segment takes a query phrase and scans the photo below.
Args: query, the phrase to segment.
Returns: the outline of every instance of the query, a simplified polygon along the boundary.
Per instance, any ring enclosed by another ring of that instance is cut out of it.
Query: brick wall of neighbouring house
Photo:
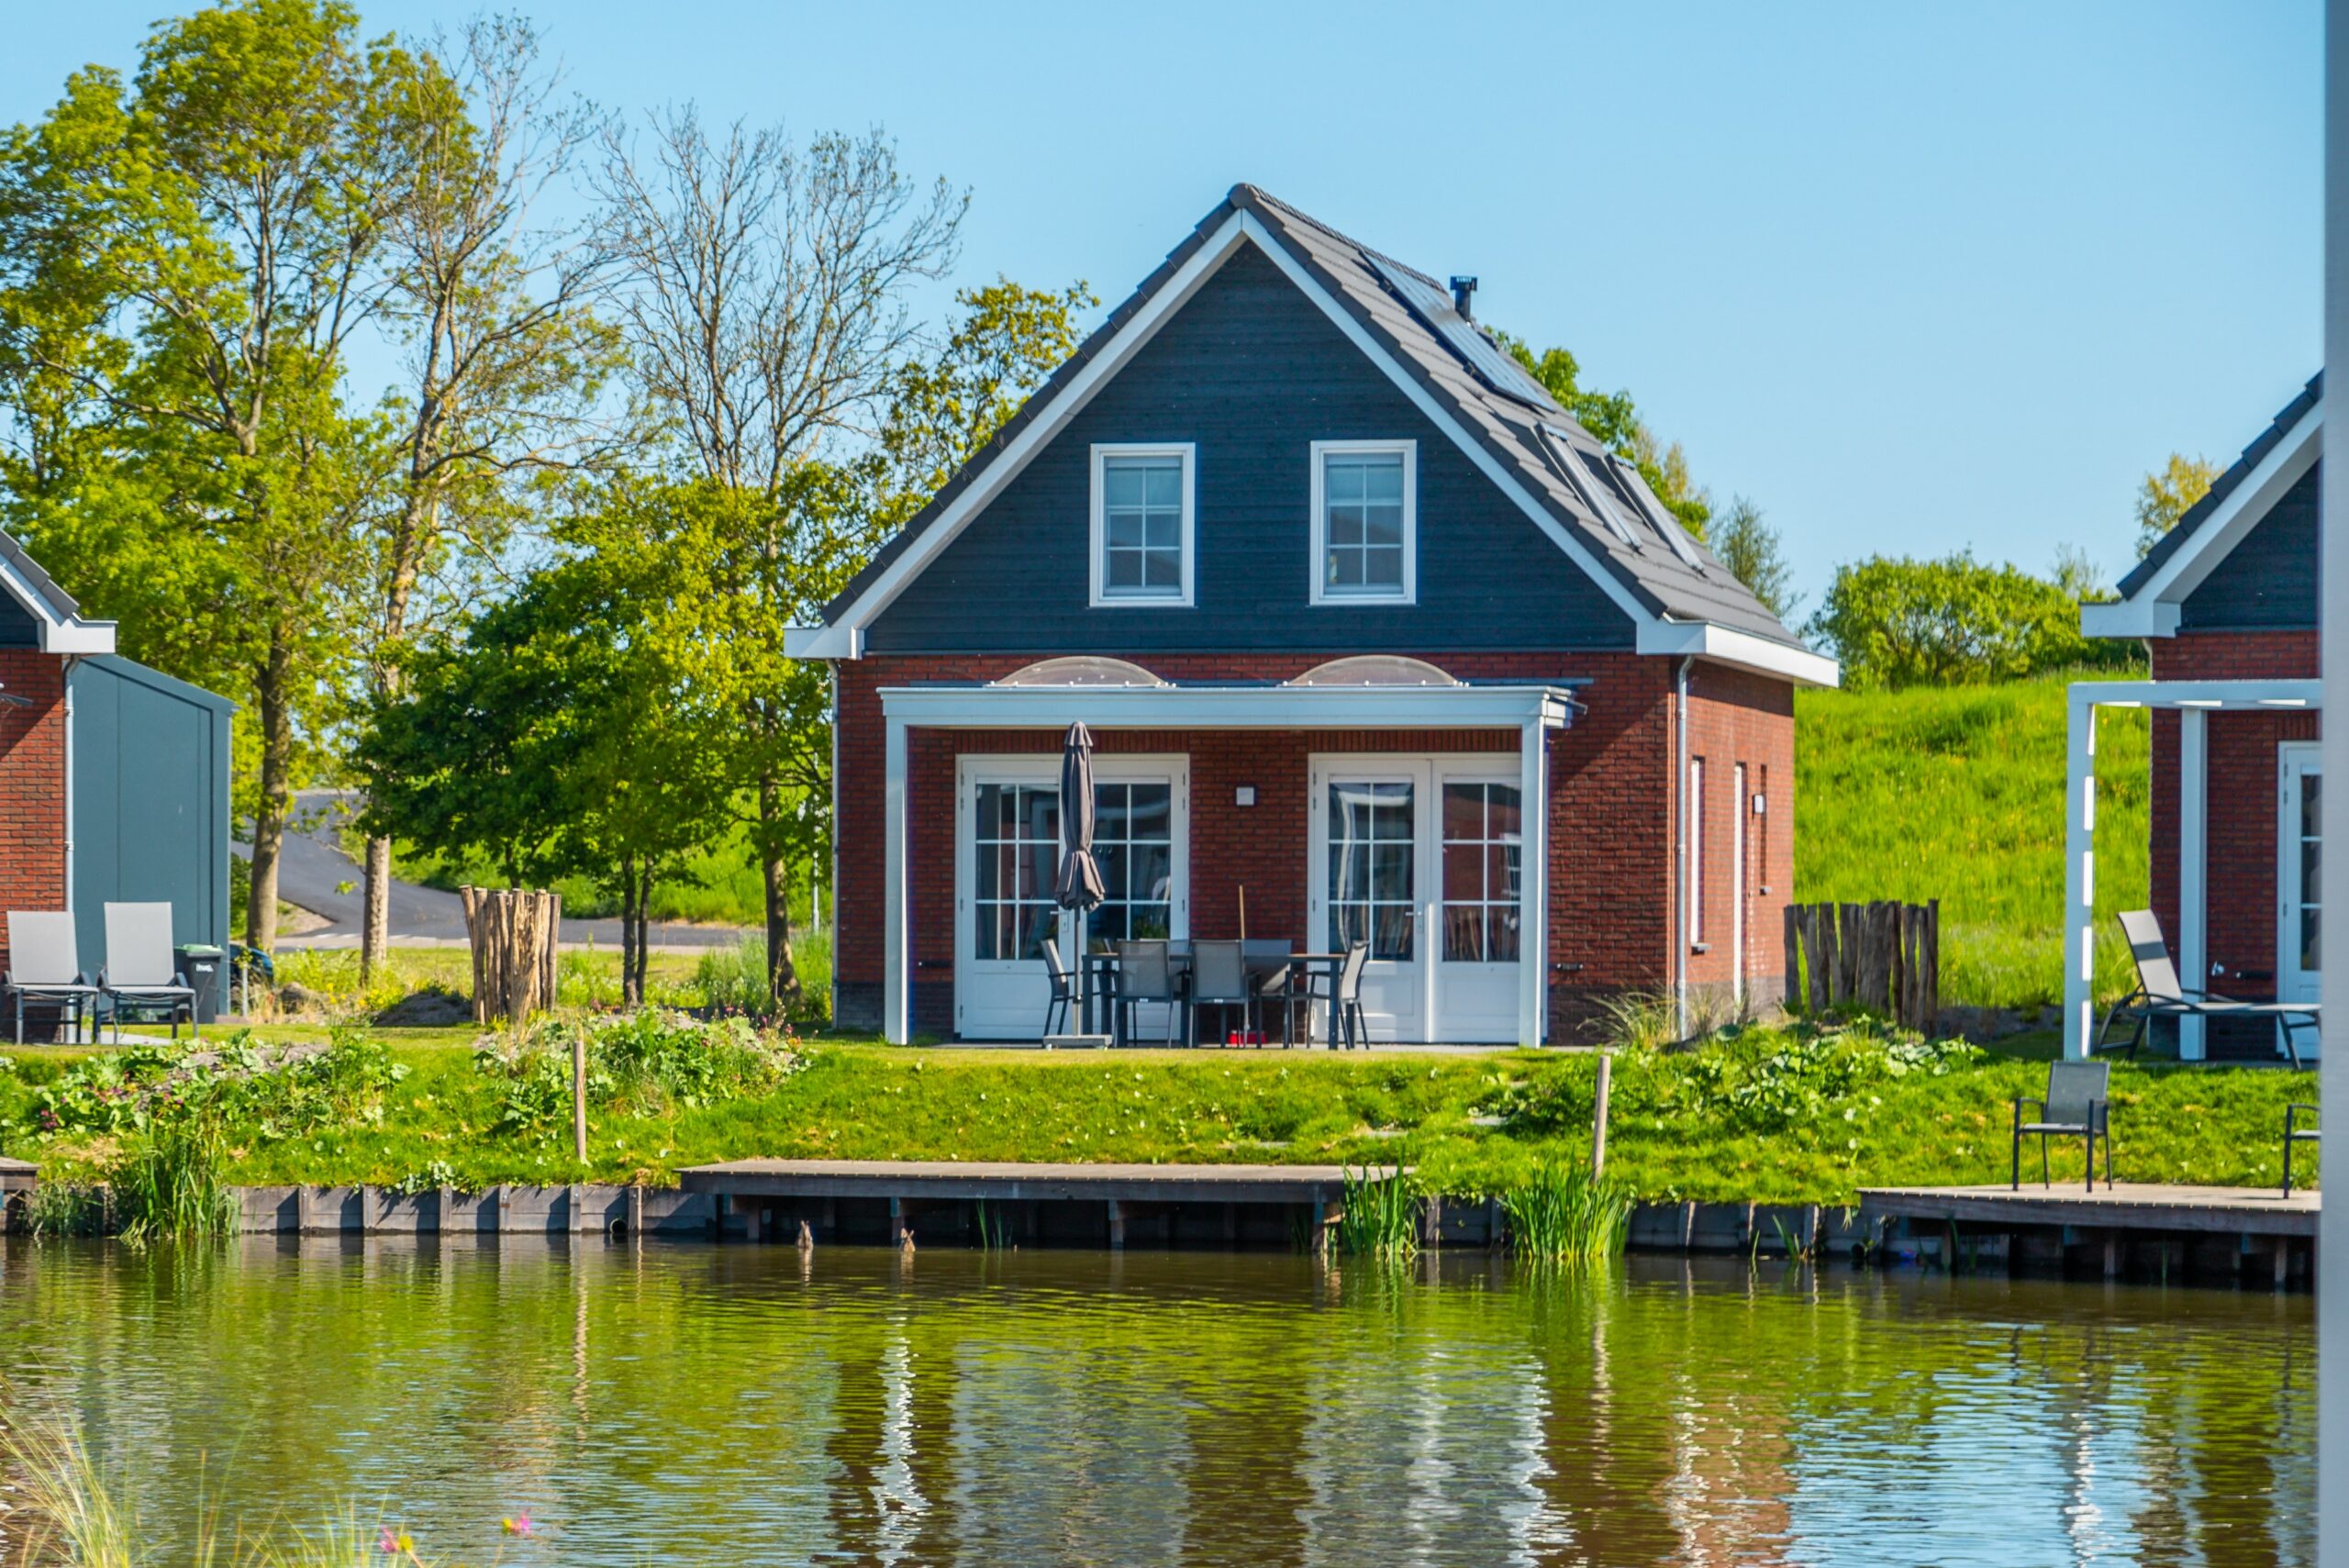
[[[1620,653],[1439,656],[1431,661],[1464,679],[1588,680],[1575,693],[1588,706],[1551,745],[1550,858],[1553,1039],[1568,1040],[1605,997],[1671,980],[1673,735],[1670,662]],[[1515,752],[1516,732],[1179,732],[1100,731],[1096,738],[1103,754],[1186,753],[1191,757],[1191,929],[1237,930],[1236,887],[1246,884],[1252,932],[1305,934],[1307,758],[1315,752]],[[841,1021],[854,1028],[878,1025],[884,962],[883,686],[999,678],[1029,662],[1012,658],[874,658],[839,664],[840,768],[835,970]],[[917,1028],[943,1034],[952,1029],[954,775],[960,754],[1055,751],[1058,732],[917,730],[908,740]],[[1791,704],[1784,684],[1699,669],[1691,727],[1727,755],[1769,770],[1772,799],[1791,804]],[[1321,655],[1162,656],[1146,662],[1154,673],[1174,681],[1286,680],[1322,661]],[[1751,874],[1787,863],[1792,815],[1780,807]],[[1761,941],[1749,942],[1749,973],[1765,977],[1775,967]],[[1254,784],[1257,805],[1237,806],[1235,787]],[[1726,945],[1711,962],[1720,980],[1728,977]],[[1755,897],[1783,901],[1785,878],[1768,895]]]
[[[65,907],[65,727],[63,662],[59,657],[27,650],[0,650],[0,691],[31,701],[30,708],[0,705],[0,909],[60,910]],[[6,962],[6,925],[0,925],[0,966]],[[95,958],[84,954],[85,967],[95,968]]]
[[[1775,1003],[1783,995],[1783,912],[1790,898],[1795,756],[1791,688],[1788,684],[1735,670],[1699,664],[1691,673],[1689,756],[1702,761],[1701,832],[1692,836],[1703,894],[1697,909],[1698,929],[1690,931],[1689,977],[1692,984],[1722,993],[1731,989],[1735,949],[1732,917],[1742,901],[1744,918],[1743,969],[1748,994],[1758,1006]],[[1734,830],[1742,815],[1746,835],[1742,882],[1737,876]],[[1740,763],[1746,769],[1746,785],[1741,799],[1736,770]],[[1757,816],[1752,809],[1753,796],[1763,795],[1765,808]]]
[[[2277,957],[2278,742],[2319,738],[2316,714],[2227,711],[2207,716],[2207,825],[2208,955],[2226,972],[2200,982],[2228,995],[2254,1000],[2272,998]],[[2319,673],[2318,636],[2314,631],[2188,633],[2152,640],[2152,673],[2157,680],[2314,678]],[[2180,925],[2178,860],[2179,797],[2179,715],[2172,709],[2152,715],[2150,840],[2151,901],[2176,958]],[[2213,1054],[2272,1053],[2269,1030],[2238,1040],[2213,1026],[2209,1040]],[[2099,930],[2098,941],[2119,940],[2117,931]]]

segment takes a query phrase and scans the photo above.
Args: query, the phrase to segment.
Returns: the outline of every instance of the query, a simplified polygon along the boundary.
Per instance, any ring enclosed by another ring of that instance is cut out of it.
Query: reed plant
[[[998,1208],[991,1207],[984,1200],[978,1200],[975,1206],[974,1224],[982,1249],[990,1251],[1010,1251],[1013,1247],[1012,1231],[1009,1217]]]
[[[1410,1188],[1400,1171],[1377,1175],[1366,1168],[1360,1173],[1346,1171],[1343,1177],[1343,1209],[1338,1230],[1339,1246],[1345,1254],[1407,1261],[1419,1254],[1423,1201]]]
[[[156,1124],[146,1139],[113,1168],[110,1181],[120,1233],[128,1240],[213,1240],[230,1234],[239,1207],[238,1195],[224,1179],[222,1139],[215,1118],[201,1113]]]
[[[1512,1249],[1520,1259],[1543,1262],[1596,1262],[1611,1259],[1624,1249],[1631,1204],[1629,1195],[1615,1183],[1590,1175],[1586,1169],[1555,1159],[1542,1162],[1531,1178],[1500,1195]]]

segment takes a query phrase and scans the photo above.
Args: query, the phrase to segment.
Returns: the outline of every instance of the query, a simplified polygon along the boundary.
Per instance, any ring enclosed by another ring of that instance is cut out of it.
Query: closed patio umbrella
[[[1075,963],[1076,1013],[1080,1020],[1086,1018],[1085,992],[1087,964],[1082,917],[1103,902],[1106,891],[1092,852],[1096,817],[1092,758],[1093,741],[1082,721],[1071,724],[1064,740],[1059,790],[1061,835],[1063,852],[1055,886],[1055,901],[1059,907],[1079,913],[1079,951]]]

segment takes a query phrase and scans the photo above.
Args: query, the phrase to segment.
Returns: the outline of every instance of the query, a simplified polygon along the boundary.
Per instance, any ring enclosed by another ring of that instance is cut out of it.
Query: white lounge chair
[[[95,1032],[94,1005],[100,990],[79,967],[74,917],[69,912],[10,911],[7,916],[9,962],[5,982],[15,999],[15,1043],[24,1044],[24,1015],[27,999],[57,1004],[61,1022],[72,1019],[71,1040],[78,1040],[84,1018],[90,1019]]]
[[[118,1043],[123,1006],[167,1008],[175,1040],[179,1020],[184,1013],[194,1036],[201,1038],[195,1014],[195,992],[173,967],[172,906],[168,903],[107,903],[105,906],[108,961],[98,975],[98,987],[106,1000]]]

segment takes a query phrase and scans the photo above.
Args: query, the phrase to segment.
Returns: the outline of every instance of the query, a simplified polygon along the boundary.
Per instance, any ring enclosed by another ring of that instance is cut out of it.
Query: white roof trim
[[[1798,684],[1824,687],[1840,686],[1840,665],[1833,658],[1748,633],[1707,623],[1656,621],[1641,628],[1635,645],[1636,653],[1704,658],[1708,661],[1792,681]]]
[[[2117,603],[2082,606],[2081,625],[2084,635],[2103,637],[2168,638],[2177,633],[2181,604],[2318,462],[2323,405],[2321,398],[2302,415],[2153,576],[2128,599]]]
[[[1156,689],[1090,686],[883,687],[880,694],[885,718],[913,726],[936,728],[1062,729],[1076,719],[1097,728],[1500,728],[1532,723],[1557,729],[1570,726],[1575,700],[1564,688],[1542,685],[1430,687],[1176,687]]]
[[[116,651],[117,622],[86,620],[76,615],[61,615],[11,560],[0,556],[0,584],[35,618],[39,628],[39,645],[42,652],[60,654],[113,654]]]

